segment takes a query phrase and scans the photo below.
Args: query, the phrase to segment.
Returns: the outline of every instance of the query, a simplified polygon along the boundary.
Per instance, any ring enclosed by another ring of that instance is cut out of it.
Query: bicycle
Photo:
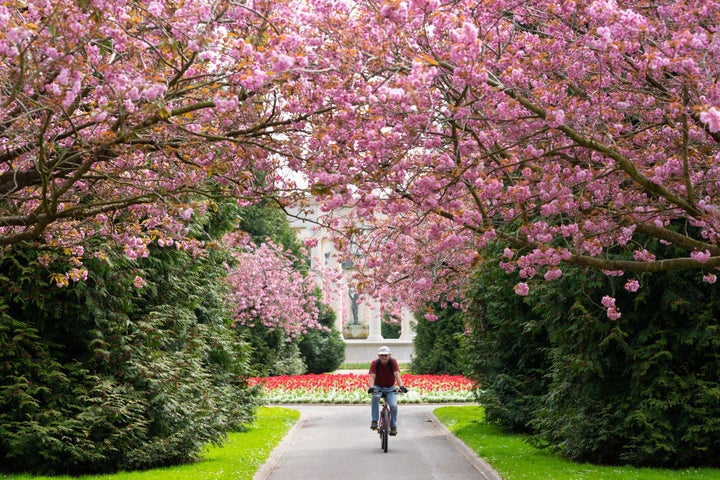
[[[381,442],[381,448],[386,454],[388,450],[389,436],[391,428],[391,415],[390,408],[387,401],[387,392],[381,392],[380,401],[381,409],[378,421],[378,426],[377,430],[379,434]],[[394,392],[397,394],[401,391],[396,388]]]

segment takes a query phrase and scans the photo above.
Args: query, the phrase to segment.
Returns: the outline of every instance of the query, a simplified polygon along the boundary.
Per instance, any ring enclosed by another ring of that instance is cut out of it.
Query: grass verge
[[[192,464],[135,472],[122,472],[115,474],[73,477],[65,476],[40,476],[20,475],[0,476],[1,479],[16,480],[181,480],[211,479],[216,480],[230,479],[237,480],[246,479],[250,480],[259,468],[267,459],[270,453],[299,418],[299,411],[280,407],[260,407],[256,420],[245,432],[232,432],[228,434],[228,441],[221,447],[207,446],[202,460]]]
[[[451,406],[435,408],[434,413],[444,425],[497,471],[506,480],[682,480],[690,478],[694,480],[720,480],[720,469],[688,469],[678,470],[643,468],[619,466],[601,466],[590,464],[580,464],[569,461],[548,451],[535,448],[525,442],[523,436],[503,433],[499,427],[484,422],[484,410],[478,406]]]
[[[369,371],[370,366],[370,362],[363,362],[359,363],[342,363],[336,370],[358,370]],[[410,363],[399,363],[399,367],[402,372],[409,372]]]
[[[337,370],[369,370],[369,367],[370,363],[368,362],[361,363],[363,362],[359,363],[343,363],[339,366]]]

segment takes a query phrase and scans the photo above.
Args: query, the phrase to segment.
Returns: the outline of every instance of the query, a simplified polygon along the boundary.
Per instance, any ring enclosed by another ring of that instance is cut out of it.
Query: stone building
[[[336,327],[343,335],[346,345],[345,363],[364,363],[375,358],[378,348],[383,345],[389,346],[393,353],[393,357],[402,363],[410,362],[413,351],[413,341],[415,334],[413,326],[415,321],[411,312],[404,312],[401,320],[400,337],[396,339],[384,339],[381,332],[381,326],[383,314],[378,306],[377,302],[370,298],[359,298],[349,282],[353,272],[352,264],[341,264],[336,257],[336,252],[328,231],[317,226],[318,207],[311,207],[308,213],[300,213],[296,209],[290,211],[289,222],[299,241],[314,240],[315,245],[311,249],[311,268],[317,270],[323,269],[338,273],[338,279],[326,285],[320,285],[324,295],[324,301],[329,304],[336,314]]]

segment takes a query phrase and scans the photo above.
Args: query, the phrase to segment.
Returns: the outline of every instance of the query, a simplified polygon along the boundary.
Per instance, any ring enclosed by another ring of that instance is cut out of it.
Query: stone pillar
[[[346,319],[346,311],[348,307],[346,301],[345,296],[332,288],[337,286],[331,286],[331,293],[333,300],[331,307],[336,314],[335,325],[338,331],[343,332],[343,326]],[[339,289],[342,293],[347,288],[343,280]]]
[[[381,320],[382,316],[378,304],[374,299],[368,298],[367,301],[366,317],[370,327],[368,340],[383,340],[381,329]]]
[[[415,338],[416,334],[413,328],[414,322],[415,322],[414,317],[410,311],[404,309],[402,313],[401,322],[401,331],[399,339],[406,340],[411,340]]]

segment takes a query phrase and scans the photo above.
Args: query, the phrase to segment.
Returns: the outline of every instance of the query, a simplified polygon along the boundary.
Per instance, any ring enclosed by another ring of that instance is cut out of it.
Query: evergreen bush
[[[260,324],[250,327],[237,324],[235,328],[238,336],[248,343],[251,347],[250,367],[254,376],[296,375],[305,373],[307,369],[296,341],[290,340],[282,329],[272,329]]]
[[[464,353],[470,376],[479,383],[481,403],[486,405],[489,420],[516,431],[528,430],[534,434],[534,444],[555,449],[570,459],[597,463],[678,468],[692,466],[720,466],[720,389],[717,381],[720,368],[720,286],[703,282],[698,271],[681,271],[638,275],[641,289],[633,294],[623,288],[628,278],[606,276],[603,272],[564,267],[561,279],[533,284],[527,298],[512,294],[512,285],[520,280],[488,262],[479,273],[472,293],[473,305],[466,316],[472,331],[465,338]],[[623,316],[615,321],[608,319],[600,300],[611,291]],[[664,246],[652,244],[652,249],[661,259]]]
[[[385,317],[381,323],[381,336],[385,339],[398,339],[401,334],[401,324],[397,321],[390,321],[389,315]]]
[[[464,331],[464,326],[462,312],[451,307],[442,308],[438,305],[430,305],[438,318],[434,321],[428,321],[420,314],[416,314],[416,335],[414,341],[414,352],[411,359],[410,370],[417,374],[462,374],[463,370],[460,360],[460,338]]]
[[[327,305],[317,301],[317,305],[319,310],[319,322],[324,329],[322,330],[313,330],[304,334],[298,345],[301,354],[308,372],[317,374],[322,373],[331,372],[337,369],[344,360],[345,356],[345,344],[340,333],[335,326],[336,316],[334,311]]]
[[[106,257],[106,261],[88,259],[85,264],[91,272],[86,281],[72,282],[62,289],[48,283],[55,273],[37,261],[37,250],[15,248],[0,260],[0,406],[0,468],[6,471],[51,474],[77,474],[140,469],[180,463],[196,459],[205,444],[222,442],[226,432],[249,423],[259,402],[256,389],[247,387],[247,345],[238,341],[229,325],[229,311],[224,304],[225,293],[220,287],[224,271],[218,258],[193,259],[177,249],[158,250],[150,258],[133,261]],[[133,285],[137,274],[149,283],[140,289]],[[51,268],[67,271],[69,265],[51,264]]]
[[[544,317],[552,345],[548,352],[552,363],[549,391],[533,422],[539,438],[571,459],[612,464],[627,463],[637,466],[675,467],[700,466],[717,467],[720,463],[720,386],[717,381],[720,368],[720,287],[703,282],[698,272],[669,272],[640,275],[641,290],[630,294],[621,287],[625,280],[605,277],[601,272],[582,272],[565,275],[553,288],[539,287],[533,301],[536,311]],[[608,289],[613,289],[623,317],[615,321],[610,321],[596,303]],[[577,291],[585,294],[575,296],[559,295],[563,291]]]
[[[469,295],[471,302],[465,317],[470,328],[462,338],[462,361],[466,367],[468,376],[476,382],[475,391],[479,402],[485,406],[486,420],[516,433],[527,433],[532,431],[530,424],[548,391],[550,362],[545,351],[549,345],[546,332],[540,317],[532,311],[525,298],[513,293],[513,286],[518,280],[517,276],[508,274],[499,268],[492,258],[477,271]]]

